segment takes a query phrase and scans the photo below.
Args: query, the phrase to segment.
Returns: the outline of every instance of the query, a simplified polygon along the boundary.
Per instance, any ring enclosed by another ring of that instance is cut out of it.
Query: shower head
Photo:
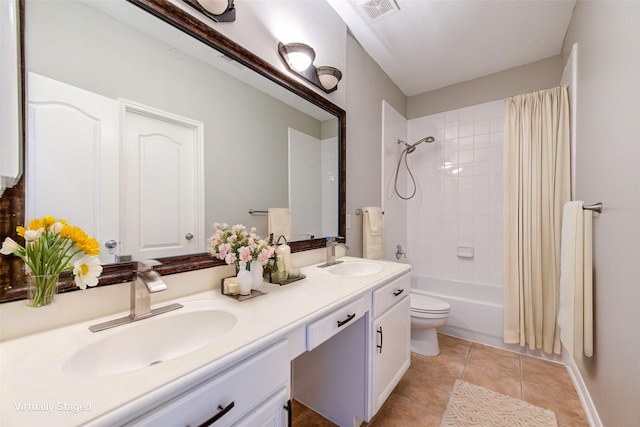
[[[398,143],[404,143],[405,145],[405,149],[407,153],[411,153],[415,150],[417,145],[421,144],[423,142],[431,143],[435,141],[435,139],[432,135],[427,137],[423,138],[414,143],[410,145],[403,141],[399,140],[398,139]]]

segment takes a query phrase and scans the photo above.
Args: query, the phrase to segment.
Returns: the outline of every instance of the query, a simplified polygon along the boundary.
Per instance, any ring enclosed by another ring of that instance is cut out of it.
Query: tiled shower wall
[[[503,148],[504,100],[492,102],[408,120],[408,141],[412,143],[428,135],[434,136],[436,141],[430,144],[424,143],[418,146],[408,159],[417,183],[416,196],[407,202],[407,253],[415,274],[448,279],[498,285],[503,283]],[[468,258],[457,255],[460,248],[473,248],[473,258]]]

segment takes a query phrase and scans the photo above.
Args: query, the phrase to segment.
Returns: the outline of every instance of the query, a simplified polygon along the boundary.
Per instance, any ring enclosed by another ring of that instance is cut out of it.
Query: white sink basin
[[[34,385],[50,381],[79,380],[123,374],[148,368],[195,352],[227,336],[237,328],[248,323],[251,316],[249,312],[240,307],[231,306],[224,301],[210,300],[181,301],[183,308],[109,329],[93,333],[85,325],[60,336],[34,349],[29,356],[25,358],[15,372],[20,381]]]
[[[207,345],[232,331],[238,322],[238,317],[233,313],[219,309],[186,310],[182,308],[174,313],[141,320],[123,326],[117,327],[110,331],[95,332],[96,339],[72,353],[62,366],[63,373],[72,376],[105,376],[127,372],[145,368],[179,357],[197,350]]]
[[[336,275],[345,276],[364,276],[379,273],[383,269],[383,265],[375,262],[367,261],[352,261],[348,262],[344,262],[327,268],[328,272]]]

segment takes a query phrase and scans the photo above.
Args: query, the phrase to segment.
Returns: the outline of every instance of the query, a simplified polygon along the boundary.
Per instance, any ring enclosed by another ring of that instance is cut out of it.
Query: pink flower
[[[236,262],[237,258],[235,254],[233,253],[228,253],[224,258],[224,259],[227,264],[232,264]]]
[[[238,249],[238,254],[240,261],[246,262],[250,262],[252,259],[250,248],[245,246]]]
[[[271,258],[274,252],[273,248],[268,248],[270,249],[263,248],[260,252],[258,256],[258,260],[263,264],[265,264],[269,258]]]

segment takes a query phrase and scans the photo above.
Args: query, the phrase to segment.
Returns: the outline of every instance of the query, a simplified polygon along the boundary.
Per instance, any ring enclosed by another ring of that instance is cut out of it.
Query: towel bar
[[[363,209],[361,208],[357,208],[355,212],[356,215],[362,215],[367,211],[363,211]],[[383,216],[384,215],[384,211],[382,211]]]
[[[585,210],[589,210],[594,211],[601,214],[603,205],[602,202],[598,202],[590,205],[583,205],[583,209]]]
[[[268,211],[264,210],[256,210],[250,209],[249,208],[248,213],[252,215],[257,214],[268,214]]]

